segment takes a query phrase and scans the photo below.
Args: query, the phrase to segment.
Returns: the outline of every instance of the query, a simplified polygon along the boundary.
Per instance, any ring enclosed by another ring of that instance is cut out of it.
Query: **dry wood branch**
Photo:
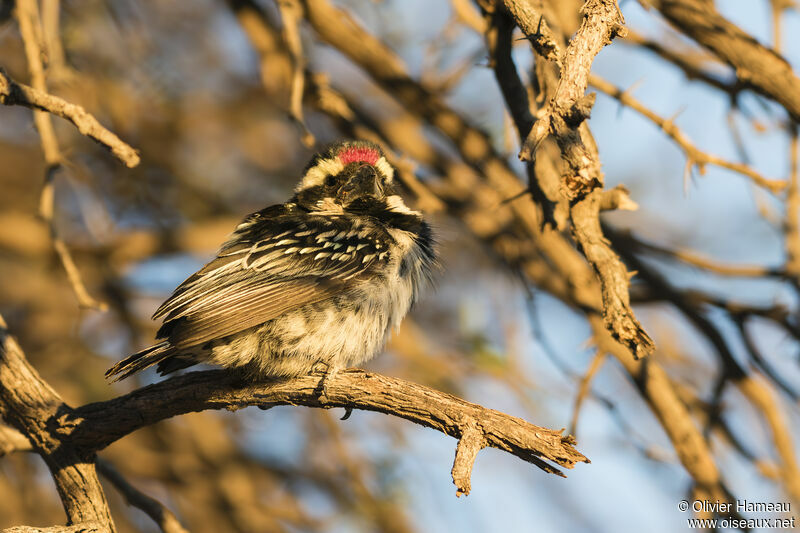
[[[229,5],[242,28],[248,36],[258,55],[261,81],[268,94],[277,100],[282,100],[282,95],[291,84],[293,69],[291,58],[285,42],[276,32],[262,31],[267,18],[261,7],[250,0],[228,0]]]
[[[129,167],[135,167],[141,162],[137,152],[113,133],[101,125],[97,119],[80,106],[66,101],[59,97],[49,94],[44,91],[17,82],[10,78],[4,70],[0,69],[0,103],[7,105],[20,105],[43,112],[47,112],[65,119],[73,123],[78,129],[80,133],[91,138],[108,149],[122,162]],[[60,160],[58,155],[54,160]]]
[[[606,359],[607,353],[603,351],[598,351],[593,358],[587,370],[580,380],[578,391],[575,398],[570,425],[570,434],[576,434],[580,411],[584,401],[591,389],[591,384],[592,380],[602,366]]]
[[[651,4],[655,6],[665,18],[681,31],[712,52],[735,69],[737,77],[745,86],[781,104],[787,111],[794,121],[800,121],[800,80],[788,62],[775,51],[761,44],[757,40],[721,15],[716,9],[713,2],[706,0],[652,0]]]
[[[209,409],[225,409],[234,410],[250,406],[268,408],[278,405],[299,405],[324,408],[339,407],[374,411],[400,417],[460,439],[470,425],[480,428],[487,445],[509,452],[550,473],[564,475],[546,460],[568,469],[588,460],[574,449],[574,439],[557,431],[533,425],[525,421],[407,381],[353,369],[339,374],[326,383],[326,396],[319,395],[319,376],[311,375],[285,380],[266,381],[253,383],[244,382],[238,373],[220,370],[190,373],[142,388],[117,398],[80,407],[71,416],[70,442],[86,450],[97,450],[142,427],[181,414]]]
[[[772,26],[773,48],[776,52],[780,52],[782,48],[782,19],[783,11],[795,7],[794,0],[770,0],[772,15]]]
[[[753,406],[761,412],[770,429],[776,452],[780,460],[779,472],[786,491],[796,505],[800,500],[800,472],[790,429],[790,423],[781,408],[772,388],[753,371],[749,375],[735,382],[737,387]]]
[[[614,338],[627,347],[636,358],[647,355],[655,349],[654,343],[636,318],[630,305],[629,287],[631,275],[603,235],[599,219],[599,214],[602,201],[603,191],[597,189],[572,205],[570,212],[574,236],[582,251],[593,267],[601,283],[604,323]]]
[[[484,33],[496,80],[501,91],[507,108],[520,139],[526,138],[535,123],[533,104],[529,99],[527,88],[520,78],[511,54],[512,50],[512,37],[515,24],[511,17],[505,12],[494,12]],[[529,163],[525,167],[528,175],[528,191],[535,202],[542,209],[543,225],[562,228],[555,216],[556,207],[544,190],[545,180],[549,179],[554,183],[560,182],[557,168],[549,157],[538,159],[537,164]],[[565,201],[562,207],[565,211]],[[565,217],[560,217],[563,223]],[[557,198],[557,194],[552,195]]]
[[[678,128],[672,120],[663,118],[646,107],[627,92],[620,89],[597,75],[590,75],[589,82],[594,87],[641,114],[658,126],[682,148],[687,157],[687,164],[691,166],[697,166],[702,175],[705,171],[704,166],[709,164],[728,169],[748,177],[755,183],[776,194],[783,191],[787,185],[786,181],[769,179],[765,177],[748,165],[741,163],[735,163],[705,152],[694,146],[686,134]]]
[[[622,32],[623,19],[615,0],[588,0],[583,7],[584,18],[578,31],[571,41],[566,51],[560,80],[555,92],[525,140],[519,157],[524,160],[533,160],[540,144],[550,134],[554,135],[561,151],[562,159],[570,166],[563,182],[565,196],[571,199],[577,198],[602,185],[603,179],[600,163],[586,147],[578,128],[589,115],[594,102],[593,95],[586,95],[589,73],[594,58],[605,45],[610,43],[614,36]],[[520,27],[530,25],[533,21],[514,18]]]
[[[473,466],[478,453],[485,445],[485,440],[482,431],[474,425],[470,424],[465,427],[456,447],[454,463],[451,472],[452,478],[454,483],[457,488],[457,496],[463,495],[468,495],[471,489],[471,475]]]
[[[35,0],[20,0],[16,6],[16,14],[25,50],[33,88],[15,82],[8,77],[4,70],[0,67],[0,103],[7,105],[23,105],[32,108],[35,126],[39,133],[46,164],[45,184],[41,192],[40,205],[40,212],[50,229],[52,243],[67,274],[71,285],[81,307],[102,309],[104,304],[93,299],[86,289],[69,250],[59,236],[53,217],[54,178],[63,161],[55,134],[50,113],[55,112],[48,109],[43,110],[44,101],[50,104],[57,103],[60,108],[71,105],[56,97],[48,95],[43,60],[42,42],[44,33],[52,34],[52,27],[45,33],[39,14],[38,5]],[[48,5],[48,11],[52,11],[53,5]],[[36,105],[36,97],[41,101]],[[53,19],[52,12],[48,18]]]
[[[537,10],[534,3],[523,0],[502,0],[503,6],[514,19],[533,47],[540,56],[561,66],[562,58],[562,51],[542,12]]]
[[[43,30],[39,14],[38,3],[34,0],[19,0],[16,4],[15,13],[24,47],[32,84],[34,90],[46,93],[47,89],[44,67],[42,59],[43,53],[41,47]],[[40,136],[47,165],[54,165],[60,162],[61,156],[50,116],[43,110],[32,107],[35,125]],[[4,71],[0,70],[0,102],[6,105],[17,105],[10,93],[14,87],[20,86],[10,81]],[[22,101],[30,100],[24,97],[15,99]]]
[[[108,530],[113,531],[114,527],[103,492],[96,474],[91,454],[79,454],[73,448],[63,446],[58,430],[63,429],[71,410],[29,364],[15,339],[9,334],[4,321],[0,318],[0,413],[5,421],[25,435],[37,453],[41,455],[50,469],[69,520],[74,525],[96,520]]]
[[[47,165],[45,183],[41,191],[39,213],[50,229],[50,238],[53,248],[56,252],[65,271],[69,282],[81,308],[103,310],[107,310],[107,304],[92,297],[87,290],[69,249],[60,236],[54,220],[54,198],[55,192],[54,185],[56,173],[61,169],[60,163]]]
[[[691,251],[674,249],[644,241],[637,237],[631,236],[631,241],[638,249],[673,258],[689,265],[703,269],[721,275],[743,277],[773,277],[785,275],[784,269],[757,265],[735,264],[727,264],[709,259]]]
[[[450,2],[453,12],[454,18],[473,30],[481,35],[485,30],[485,22],[476,9],[473,3],[469,0],[452,0]]]
[[[298,0],[278,0],[277,4],[280,10],[283,27],[283,38],[291,57],[292,67],[292,74],[289,107],[289,114],[301,130],[302,134],[302,142],[309,147],[313,146],[315,142],[314,136],[306,126],[303,114],[303,100],[305,80],[305,68],[306,62],[303,53],[300,31],[300,21],[302,14],[302,9]]]
[[[787,257],[785,267],[786,272],[791,278],[796,287],[800,287],[800,142],[798,138],[798,127],[792,128],[789,149],[789,165],[790,169],[789,184],[786,201],[786,214],[784,224],[785,237],[783,242]]]
[[[697,485],[708,488],[717,498],[723,495],[720,483],[720,475],[708,445],[677,393],[664,369],[652,358],[634,362],[615,342],[614,344],[601,324],[600,317],[590,315],[590,321],[599,350],[612,354],[625,368],[641,391],[644,398],[647,402],[665,430],[681,462],[692,477]],[[722,497],[722,501],[728,500]]]
[[[165,506],[158,501],[140,491],[128,482],[112,464],[98,457],[96,464],[98,472],[116,487],[128,503],[146,513],[159,527],[163,533],[188,533],[173,513]]]
[[[691,52],[681,52],[664,46],[662,42],[647,38],[630,29],[621,42],[636,45],[652,52],[682,70],[687,79],[700,81],[724,92],[735,98],[744,87],[735,80],[730,83],[714,74],[706,68],[705,61],[696,54]]]
[[[646,355],[654,350],[654,343],[640,325],[629,304],[628,284],[629,280],[627,271],[609,245],[602,233],[599,221],[600,209],[634,209],[638,206],[630,198],[624,186],[608,191],[597,190],[574,197],[569,210],[573,228],[573,233],[587,260],[591,263],[601,282],[603,301],[603,311],[607,326],[616,339],[627,346],[635,357]],[[488,39],[495,58],[495,74],[521,138],[533,135],[541,119],[533,124],[532,129],[527,96],[510,55],[509,37],[510,30],[502,19],[495,18],[495,37]],[[598,156],[593,146],[584,146],[581,140],[581,146],[591,160],[599,167]],[[572,133],[580,140],[579,124],[575,124]],[[558,89],[550,104],[556,101]],[[564,158],[564,146],[559,144]]]

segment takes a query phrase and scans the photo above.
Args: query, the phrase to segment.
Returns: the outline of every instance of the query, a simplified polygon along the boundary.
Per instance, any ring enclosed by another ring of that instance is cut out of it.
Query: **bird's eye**
[[[336,176],[332,175],[328,175],[325,180],[325,185],[330,187],[331,186],[335,185],[336,181]]]

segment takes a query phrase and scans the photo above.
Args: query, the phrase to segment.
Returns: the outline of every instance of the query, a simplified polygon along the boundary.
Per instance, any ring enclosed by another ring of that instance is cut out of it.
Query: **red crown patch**
[[[380,153],[375,149],[367,147],[349,147],[339,152],[338,159],[345,165],[352,162],[365,162],[371,165],[374,165],[380,157]]]

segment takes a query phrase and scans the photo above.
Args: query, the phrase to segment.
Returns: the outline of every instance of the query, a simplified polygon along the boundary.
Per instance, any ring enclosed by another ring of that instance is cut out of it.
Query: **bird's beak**
[[[371,165],[365,164],[357,170],[353,176],[339,191],[339,197],[345,199],[348,203],[360,197],[372,197],[380,199],[385,195],[378,171]]]

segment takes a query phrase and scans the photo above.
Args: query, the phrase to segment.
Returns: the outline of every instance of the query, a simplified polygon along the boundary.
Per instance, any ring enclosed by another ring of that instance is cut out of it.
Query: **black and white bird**
[[[160,342],[117,363],[105,373],[116,381],[155,364],[161,376],[200,363],[243,368],[255,376],[296,376],[323,369],[330,375],[340,369],[360,365],[380,352],[393,328],[398,326],[430,278],[435,261],[432,233],[421,214],[408,208],[394,188],[394,170],[378,146],[363,140],[337,143],[312,158],[292,198],[284,204],[271,206],[245,217],[211,262],[185,280],[157,310],[152,318],[164,318],[156,337]]]

